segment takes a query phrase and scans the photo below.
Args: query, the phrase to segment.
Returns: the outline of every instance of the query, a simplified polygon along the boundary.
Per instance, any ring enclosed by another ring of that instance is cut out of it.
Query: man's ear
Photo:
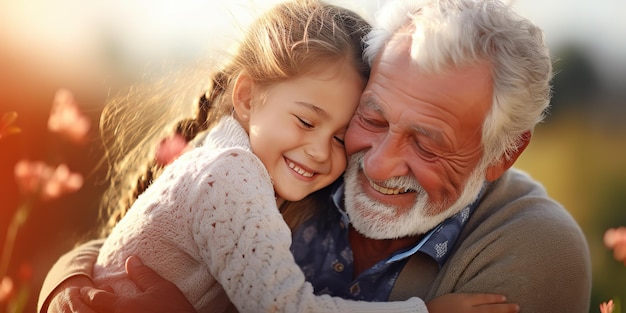
[[[510,159],[508,159],[503,155],[498,162],[488,167],[486,173],[486,181],[492,182],[496,180],[507,170],[515,163],[518,158],[526,148],[530,142],[532,135],[529,130],[522,135],[518,144],[517,150],[510,156]]]
[[[250,77],[245,73],[241,73],[236,79],[234,83],[232,97],[232,101],[236,117],[239,121],[244,123],[248,121],[250,116],[251,106],[251,102],[254,85],[254,83]]]

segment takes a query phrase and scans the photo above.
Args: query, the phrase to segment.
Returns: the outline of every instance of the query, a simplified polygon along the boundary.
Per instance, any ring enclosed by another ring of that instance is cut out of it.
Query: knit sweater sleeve
[[[209,164],[201,165],[207,167],[209,175],[188,175],[184,178],[193,189],[187,191],[181,201],[196,212],[192,221],[192,235],[199,251],[200,256],[208,266],[210,272],[224,288],[229,298],[241,313],[252,312],[427,312],[424,302],[416,297],[406,301],[380,303],[352,301],[326,295],[315,296],[312,288],[295,262],[289,249],[291,242],[290,231],[277,209],[271,179],[259,159],[247,150],[232,148],[226,150]]]

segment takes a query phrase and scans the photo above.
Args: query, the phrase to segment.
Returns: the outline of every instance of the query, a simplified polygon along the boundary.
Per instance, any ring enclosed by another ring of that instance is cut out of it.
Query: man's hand
[[[94,311],[83,311],[86,313],[96,312],[119,313],[138,313],[147,312],[156,313],[160,312],[169,313],[195,313],[196,311],[179,289],[172,283],[166,280],[144,264],[136,257],[130,256],[126,262],[126,270],[130,278],[142,292],[131,296],[116,295],[110,292],[92,287],[84,287],[79,290],[83,301]]]
[[[81,296],[80,289],[84,286],[90,286],[85,288],[93,287],[91,280],[83,276],[75,276],[68,279],[57,287],[52,295],[46,311],[44,308],[43,312],[54,313],[69,313],[73,312],[88,313],[96,313],[90,307],[86,305]]]
[[[429,313],[435,313],[441,312],[445,313],[450,312],[463,313],[467,312],[476,313],[516,313],[520,311],[519,305],[506,302],[506,296],[495,294],[484,294],[452,293],[442,295],[431,300],[426,304]]]

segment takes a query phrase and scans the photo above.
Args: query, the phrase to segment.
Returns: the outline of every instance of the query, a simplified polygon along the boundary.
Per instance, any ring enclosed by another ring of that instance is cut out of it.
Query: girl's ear
[[[232,96],[232,101],[236,117],[239,122],[246,128],[248,122],[250,117],[251,106],[251,102],[254,83],[250,77],[245,73],[241,73],[236,79],[234,84]]]

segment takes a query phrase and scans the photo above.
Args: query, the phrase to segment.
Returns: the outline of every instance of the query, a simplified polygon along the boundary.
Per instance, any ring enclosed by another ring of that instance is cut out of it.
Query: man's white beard
[[[351,156],[344,175],[345,185],[345,208],[351,223],[357,231],[368,238],[377,239],[392,239],[423,234],[432,229],[449,217],[459,212],[474,201],[480,192],[484,184],[485,170],[484,162],[480,163],[473,171],[468,179],[458,200],[438,214],[431,214],[435,208],[430,202],[427,194],[413,177],[399,177],[390,179],[381,184],[387,187],[405,187],[416,191],[416,203],[412,208],[402,215],[398,215],[397,209],[392,206],[372,199],[363,191],[358,172],[362,168],[364,153],[360,152]]]

